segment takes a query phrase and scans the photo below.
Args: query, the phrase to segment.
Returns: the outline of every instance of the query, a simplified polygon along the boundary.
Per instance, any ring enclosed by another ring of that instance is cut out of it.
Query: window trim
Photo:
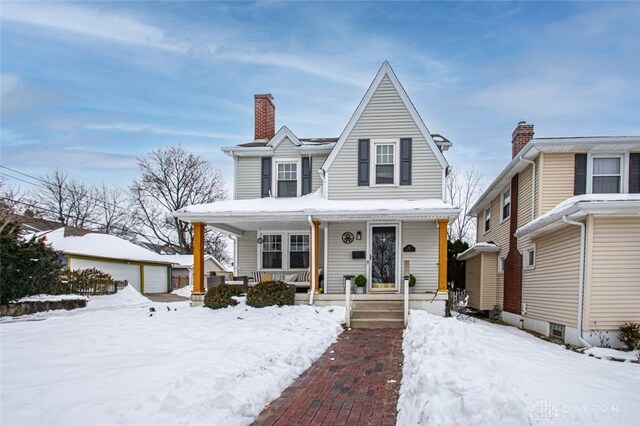
[[[491,231],[491,221],[492,217],[491,212],[491,205],[490,203],[489,207],[485,208],[483,212],[483,236]],[[489,222],[489,227],[488,229],[486,225],[487,223],[487,211],[489,214],[489,218],[488,216]]]
[[[399,148],[400,139],[370,139],[370,178],[369,187],[396,187],[400,186],[400,158],[398,150]],[[377,163],[376,148],[379,145],[394,145],[394,158],[393,162],[394,170],[394,182],[389,184],[376,184],[376,167]]]
[[[600,158],[620,158],[620,181],[619,194],[628,193],[629,189],[628,184],[628,167],[629,163],[628,159],[629,153],[602,153],[594,154],[588,153],[587,158],[587,175],[586,194],[593,194],[593,164],[595,159]]]
[[[272,194],[274,194],[274,198],[296,198],[294,197],[278,197],[278,164],[296,164],[296,197],[300,197],[302,190],[302,183],[301,158],[272,158]]]
[[[498,274],[503,274],[506,260],[506,255],[501,255],[503,256],[498,256],[498,260],[497,271]]]
[[[535,269],[536,265],[537,255],[536,247],[535,244],[525,248],[524,253],[524,258],[523,267],[526,271],[527,270]],[[533,263],[529,265],[529,253],[533,251]]]
[[[511,203],[512,201],[511,186],[509,185],[501,192],[500,199],[500,219],[501,217],[500,223],[502,223],[508,219],[510,218]],[[504,211],[505,203],[504,205],[505,198],[504,194],[508,191],[509,191],[509,216],[505,217],[504,216]]]
[[[298,268],[290,269],[290,235],[305,235],[309,236],[309,256],[311,256],[311,242],[310,231],[298,230],[274,231],[263,230],[257,232],[257,238],[261,238],[265,235],[280,235],[282,239],[282,268],[263,268],[262,249],[262,244],[257,244],[257,267],[258,271],[274,272],[291,271],[289,270],[298,271],[306,269],[304,268]]]

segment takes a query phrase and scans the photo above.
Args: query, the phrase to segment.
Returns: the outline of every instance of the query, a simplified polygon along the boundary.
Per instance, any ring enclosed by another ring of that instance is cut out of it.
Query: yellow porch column
[[[447,262],[448,258],[447,254],[448,250],[448,237],[447,233],[448,219],[439,219],[438,221],[439,229],[439,259],[438,263],[439,267],[438,272],[438,292],[447,292]]]
[[[313,220],[314,244],[313,250],[314,262],[314,269],[312,272],[315,285],[315,294],[319,293],[319,229],[320,221],[316,220]]]
[[[201,223],[193,223],[193,254],[194,258],[193,269],[193,293],[200,294],[205,293],[204,280],[204,242],[205,224]]]

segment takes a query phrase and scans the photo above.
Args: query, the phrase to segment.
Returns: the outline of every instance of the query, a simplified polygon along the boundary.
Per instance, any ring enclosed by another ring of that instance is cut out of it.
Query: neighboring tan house
[[[520,122],[512,135],[512,161],[493,182],[470,210],[477,219],[477,244],[457,257],[466,261],[466,286],[471,307],[485,311],[497,307],[502,310],[502,319],[511,324],[558,338],[575,345],[598,344],[598,330],[609,338],[612,345],[618,345],[618,328],[626,321],[640,322],[640,137],[589,137],[533,138],[533,125]]]
[[[187,285],[192,285],[193,281],[193,272],[194,258],[192,254],[166,254],[160,256],[173,264],[171,274],[171,286],[173,290],[183,287]],[[205,255],[204,260],[204,273],[206,277],[212,274],[225,274],[228,272],[228,268],[211,255]]]
[[[160,255],[116,236],[74,228],[64,227],[52,231],[48,231],[35,234],[37,238],[44,238],[45,243],[50,245],[54,250],[62,252],[67,262],[67,267],[73,270],[95,268],[110,274],[115,280],[127,280],[129,284],[141,293],[165,293],[169,291],[170,285],[170,272],[172,261],[166,259]]]
[[[255,95],[255,141],[222,149],[233,159],[235,168],[234,199],[210,204],[190,206],[175,213],[180,219],[194,224],[196,242],[200,239],[205,225],[231,235],[235,242],[234,273],[261,279],[260,273],[292,283],[303,281],[312,291],[310,295],[297,294],[298,302],[345,304],[345,276],[365,275],[367,279],[366,294],[354,300],[402,300],[401,285],[407,263],[417,282],[411,297],[411,306],[443,313],[446,296],[446,273],[447,223],[458,216],[459,210],[445,202],[445,179],[449,166],[443,154],[452,144],[444,138],[429,132],[389,64],[385,61],[339,138],[308,139],[298,137],[285,126],[275,133],[275,108],[272,95]],[[321,287],[322,294],[315,294]]]

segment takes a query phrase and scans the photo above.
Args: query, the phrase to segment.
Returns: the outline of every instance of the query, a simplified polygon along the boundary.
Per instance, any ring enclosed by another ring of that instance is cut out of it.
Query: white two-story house
[[[374,298],[392,300],[401,296],[403,277],[409,273],[415,276],[416,284],[411,293],[411,306],[443,313],[446,296],[447,224],[458,216],[459,210],[445,202],[445,182],[448,164],[443,154],[452,144],[446,139],[430,133],[389,64],[385,61],[339,138],[310,139],[300,138],[284,125],[275,133],[275,107],[271,95],[255,95],[255,141],[222,149],[235,162],[234,200],[191,206],[176,212],[176,217],[194,224],[196,246],[201,243],[204,225],[231,235],[235,244],[235,275],[249,277],[255,281],[269,279],[287,281],[305,290],[296,296],[299,302],[326,303],[337,304],[345,301],[345,277],[363,275],[367,278],[366,295],[354,296],[361,300]],[[194,290],[195,298],[205,290],[196,279]]]

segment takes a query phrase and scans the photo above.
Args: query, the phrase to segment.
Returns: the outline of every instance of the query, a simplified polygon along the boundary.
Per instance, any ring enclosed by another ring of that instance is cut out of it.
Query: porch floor
[[[345,331],[320,359],[316,362],[260,414],[254,425],[280,425],[303,424],[332,425],[396,425],[396,410],[402,371],[402,330],[359,329]]]

